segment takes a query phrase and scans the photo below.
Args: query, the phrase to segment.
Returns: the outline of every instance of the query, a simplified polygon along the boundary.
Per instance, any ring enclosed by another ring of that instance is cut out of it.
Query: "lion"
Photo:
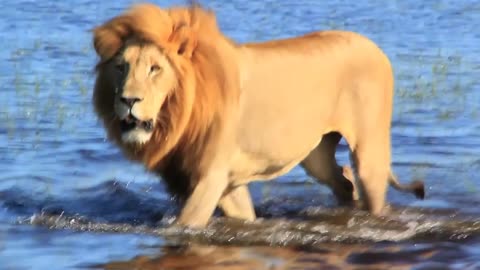
[[[164,9],[149,3],[135,5],[123,13],[93,29],[93,45],[99,58],[93,95],[94,108],[107,132],[108,138],[118,146],[127,158],[143,164],[149,170],[159,175],[167,184],[167,188],[183,205],[175,224],[191,227],[205,227],[218,206],[226,216],[252,221],[256,218],[254,206],[247,186],[249,182],[270,180],[285,174],[299,164],[308,174],[330,187],[340,202],[359,201],[362,208],[375,215],[382,215],[386,206],[386,191],[390,182],[396,189],[412,192],[419,197],[425,196],[423,182],[417,181],[402,186],[391,171],[391,142],[390,136],[394,83],[392,67],[387,57],[377,45],[366,37],[353,32],[332,30],[308,33],[303,36],[257,43],[236,43],[221,32],[213,12],[197,5]],[[335,158],[336,147],[343,136],[350,148],[351,167],[338,165]]]

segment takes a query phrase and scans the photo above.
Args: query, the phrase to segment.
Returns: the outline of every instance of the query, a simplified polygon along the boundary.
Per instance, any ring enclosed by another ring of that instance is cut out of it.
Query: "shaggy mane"
[[[209,155],[205,155],[206,151],[212,151],[216,146],[213,142],[220,131],[228,104],[238,101],[238,92],[235,85],[238,76],[230,66],[235,62],[227,58],[218,49],[218,44],[235,45],[221,33],[214,14],[194,4],[190,7],[163,9],[151,4],[140,4],[94,29],[94,46],[100,58],[97,68],[97,78],[93,96],[95,110],[103,121],[110,139],[120,146],[128,158],[142,162],[148,169],[160,174],[167,183],[169,191],[181,198],[188,196],[209,164]],[[105,67],[109,62],[122,48],[127,40],[132,38],[154,44],[165,54],[172,65],[179,79],[178,86],[166,100],[159,113],[156,126],[151,138],[146,144],[134,146],[122,143],[118,120],[114,115],[114,87],[105,75]]]

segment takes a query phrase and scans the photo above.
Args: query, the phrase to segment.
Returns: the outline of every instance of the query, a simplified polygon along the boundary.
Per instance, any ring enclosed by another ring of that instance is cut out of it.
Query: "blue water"
[[[126,234],[52,230],[45,226],[21,225],[16,223],[42,213],[80,215],[99,222],[155,225],[175,214],[175,206],[156,177],[145,172],[141,166],[129,162],[105,139],[105,133],[93,112],[90,102],[94,77],[93,68],[97,59],[91,44],[91,28],[120,13],[134,1],[125,0],[106,2],[84,0],[66,1],[24,1],[2,0],[0,14],[0,269],[72,269],[115,261],[128,261],[139,255],[153,257],[171,254],[162,249],[168,242],[162,237],[136,233]],[[200,1],[216,12],[221,29],[237,42],[266,40],[291,36],[322,29],[345,29],[359,32],[373,39],[388,55],[395,69],[396,89],[392,132],[393,168],[403,181],[418,178],[424,179],[427,187],[427,200],[419,201],[393,191],[389,193],[388,200],[399,207],[436,209],[480,217],[480,59],[480,2],[463,0],[455,1],[374,0],[342,1],[299,0],[295,1],[233,1]],[[375,260],[379,255],[360,252],[340,261],[352,266],[365,266],[362,262],[367,258],[386,267],[405,264],[417,269],[428,266],[464,269],[480,269],[480,244],[477,237],[464,242],[451,242],[447,239],[426,242],[427,248],[418,248],[416,243],[391,244],[393,259]],[[320,205],[331,207],[335,202],[326,187],[312,184],[300,168],[296,168],[277,182],[250,186],[260,215],[279,218],[292,212]],[[356,250],[357,246],[340,243],[334,250]],[[154,1],[162,6],[167,7],[184,1]],[[345,146],[340,148],[339,161],[346,162]],[[425,249],[442,255],[423,257]],[[282,256],[277,253],[268,262],[275,262]],[[244,247],[241,252],[257,252]]]

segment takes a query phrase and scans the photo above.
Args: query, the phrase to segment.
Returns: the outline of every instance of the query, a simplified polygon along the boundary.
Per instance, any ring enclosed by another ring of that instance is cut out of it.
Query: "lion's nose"
[[[135,97],[120,97],[120,101],[124,103],[131,108],[135,103],[141,101],[142,99]]]

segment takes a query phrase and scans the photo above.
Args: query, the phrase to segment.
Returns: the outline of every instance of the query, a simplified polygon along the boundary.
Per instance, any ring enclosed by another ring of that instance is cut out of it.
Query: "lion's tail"
[[[425,191],[424,182],[419,180],[417,180],[404,184],[400,183],[397,178],[393,173],[394,172],[390,172],[389,179],[389,183],[396,189],[400,191],[407,192],[414,194],[417,198],[422,199],[424,199],[425,195]]]

